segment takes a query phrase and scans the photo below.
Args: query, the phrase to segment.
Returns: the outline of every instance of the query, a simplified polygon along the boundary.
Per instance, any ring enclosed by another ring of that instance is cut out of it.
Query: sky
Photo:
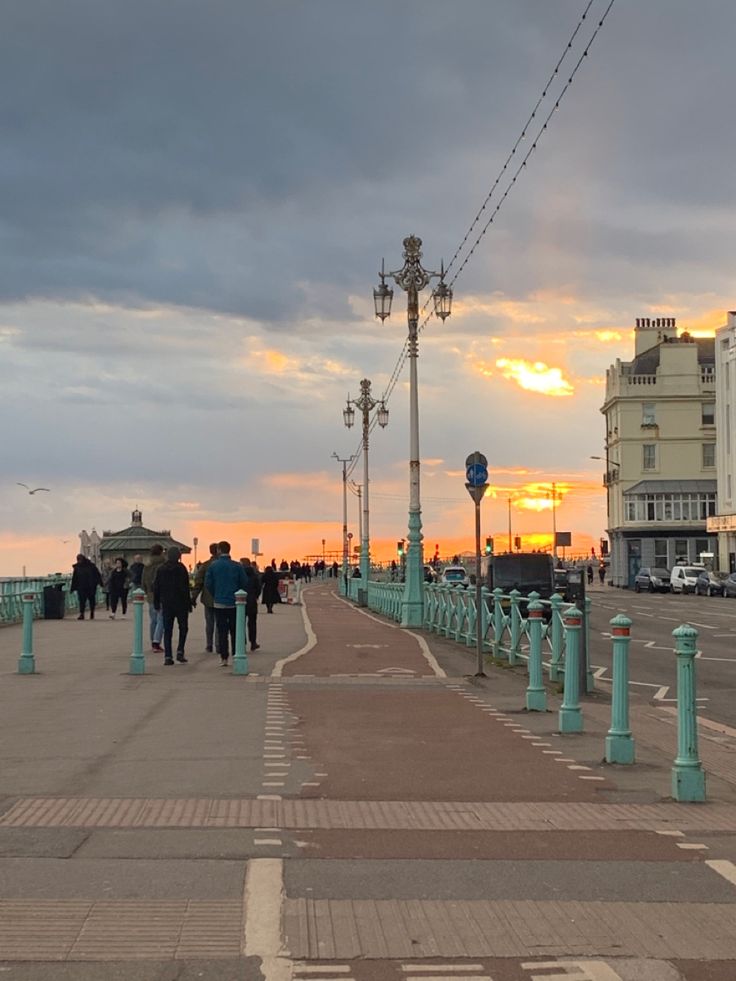
[[[374,0],[370,5],[333,0],[125,0],[6,0],[0,47],[0,407],[3,422],[0,494],[0,575],[38,574],[70,568],[81,529],[120,530],[138,506],[149,529],[169,529],[182,542],[228,539],[243,556],[258,537],[265,558],[300,558],[341,549],[343,458],[360,450],[360,432],[343,427],[342,409],[367,377],[377,399],[386,391],[406,339],[406,296],[396,287],[392,316],[382,324],[372,313],[380,263],[398,269],[404,236],[418,234],[429,270],[454,258],[587,6],[587,0]],[[638,316],[675,316],[683,329],[711,332],[734,306],[732,254],[736,245],[732,54],[736,7],[727,0],[617,0],[542,135],[536,136],[610,1],[595,1],[481,219],[455,264],[453,314],[443,323],[430,318],[420,335],[419,386],[423,524],[427,551],[450,555],[473,545],[473,506],[464,487],[464,458],[477,449],[489,459],[490,487],[482,506],[483,531],[505,547],[510,506],[512,531],[531,548],[551,540],[551,485],[556,485],[556,528],[573,532],[573,552],[596,546],[606,526],[602,466],[604,376],[608,364],[633,354],[632,326]],[[407,529],[409,376],[405,365],[388,399],[389,423],[370,440],[370,529],[374,556],[389,560]],[[532,142],[536,146],[468,262],[459,266]],[[358,541],[357,497],[349,493],[349,526]],[[31,496],[17,482],[51,489]],[[350,477],[363,482],[362,460]]]

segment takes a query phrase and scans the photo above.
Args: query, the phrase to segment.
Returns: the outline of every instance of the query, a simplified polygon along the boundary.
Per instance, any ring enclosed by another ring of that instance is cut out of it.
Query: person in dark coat
[[[176,655],[176,662],[187,663],[185,655],[185,646],[188,630],[188,617],[192,607],[188,572],[180,560],[181,552],[176,546],[168,548],[166,561],[160,565],[154,580],[153,589],[155,610],[162,611],[164,627],[164,665],[173,665],[172,647],[174,622],[177,621],[179,634]]]
[[[247,629],[248,642],[252,652],[258,650],[260,646],[257,642],[257,625],[258,603],[262,588],[260,576],[256,567],[248,557],[241,560],[246,573],[247,584],[245,590],[247,594],[246,607]]]
[[[80,612],[77,619],[84,620],[85,607],[89,602],[90,614],[90,619],[94,619],[97,587],[102,585],[102,580],[100,572],[96,565],[82,554],[77,554],[77,561],[73,566],[73,571],[70,590],[77,592]]]
[[[110,575],[108,582],[110,605],[110,618],[115,620],[118,602],[121,602],[122,617],[125,617],[127,610],[127,600],[129,584],[129,574],[126,560],[122,558],[115,559],[114,567]]]
[[[140,554],[136,554],[129,568],[129,572],[130,582],[134,589],[141,588],[143,572],[145,567]]]
[[[278,586],[279,577],[275,570],[269,565],[264,571],[262,579],[262,602],[267,608],[269,614],[273,614],[273,605],[280,602],[280,598]]]

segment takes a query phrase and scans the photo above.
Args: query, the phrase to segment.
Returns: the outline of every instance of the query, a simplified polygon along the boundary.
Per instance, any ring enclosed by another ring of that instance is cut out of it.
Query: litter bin
[[[65,597],[63,589],[63,583],[53,585],[48,585],[43,588],[43,611],[44,619],[63,619],[65,614]]]

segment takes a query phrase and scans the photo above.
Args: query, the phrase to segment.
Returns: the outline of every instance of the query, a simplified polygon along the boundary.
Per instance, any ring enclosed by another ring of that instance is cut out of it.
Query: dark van
[[[549,599],[555,591],[554,563],[552,555],[534,552],[532,553],[503,553],[495,556],[490,560],[488,570],[488,589],[500,588],[507,595],[515,588],[524,598],[532,592],[537,592],[541,599]],[[520,603],[521,614],[526,615],[526,603]],[[545,613],[549,612],[547,607]]]

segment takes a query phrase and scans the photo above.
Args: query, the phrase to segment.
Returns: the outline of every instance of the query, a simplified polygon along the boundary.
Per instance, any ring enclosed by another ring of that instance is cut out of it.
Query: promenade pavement
[[[487,679],[474,678],[474,654],[444,639],[398,627],[345,602],[329,579],[305,590],[303,607],[281,605],[259,620],[261,650],[250,656],[250,676],[238,678],[204,650],[200,611],[193,614],[187,664],[164,668],[160,655],[148,654],[145,676],[128,675],[132,620],[35,623],[36,676],[16,675],[21,628],[5,627],[0,634],[0,969],[10,979],[158,981],[288,979],[524,981],[728,981],[736,977],[736,778],[732,745],[722,733],[701,734],[710,801],[703,805],[676,804],[668,798],[675,737],[671,715],[642,699],[633,705],[638,764],[614,768],[601,763],[609,710],[605,691],[585,699],[585,734],[558,735],[555,691],[547,713],[524,712],[524,671],[490,666]]]

